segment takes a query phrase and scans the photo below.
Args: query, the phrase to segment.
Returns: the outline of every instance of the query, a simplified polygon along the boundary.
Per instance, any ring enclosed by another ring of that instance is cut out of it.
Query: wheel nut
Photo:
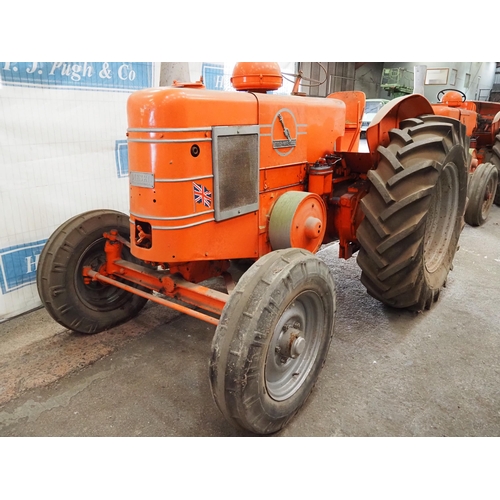
[[[304,338],[302,337],[297,337],[292,344],[290,352],[292,358],[296,358],[304,351],[306,342]]]

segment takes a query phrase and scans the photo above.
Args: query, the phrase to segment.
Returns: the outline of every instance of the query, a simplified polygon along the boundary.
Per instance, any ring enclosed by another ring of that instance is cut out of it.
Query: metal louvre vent
[[[257,210],[259,205],[259,126],[235,126],[233,127],[214,127],[212,132],[213,150],[214,192],[214,200],[215,220],[220,221]]]

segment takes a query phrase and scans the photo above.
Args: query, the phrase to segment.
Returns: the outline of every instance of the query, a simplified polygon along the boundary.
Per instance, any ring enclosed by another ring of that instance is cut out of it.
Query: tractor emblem
[[[288,128],[285,126],[282,115],[278,113],[278,117],[281,124],[283,128],[284,133],[289,143],[292,142],[292,141]]]
[[[285,152],[276,151],[281,155],[285,156],[289,154],[296,145],[296,135],[297,127],[294,115],[288,109],[281,109],[275,116],[272,126],[272,145],[275,150],[289,149]]]

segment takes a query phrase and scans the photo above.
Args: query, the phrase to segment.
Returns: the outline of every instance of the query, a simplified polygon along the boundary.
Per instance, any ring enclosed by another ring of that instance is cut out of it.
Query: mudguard
[[[394,99],[384,106],[375,116],[367,130],[366,135],[368,145],[374,164],[376,164],[377,149],[380,144],[385,147],[390,143],[389,131],[394,128],[399,128],[399,123],[403,120],[410,118],[414,118],[426,114],[435,114],[429,101],[423,96],[419,94],[412,94]]]

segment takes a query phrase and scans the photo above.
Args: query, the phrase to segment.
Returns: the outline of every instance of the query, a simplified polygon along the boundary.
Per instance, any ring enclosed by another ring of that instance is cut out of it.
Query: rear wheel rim
[[[433,273],[440,267],[446,256],[452,238],[455,231],[455,227],[459,201],[459,189],[458,168],[452,163],[448,163],[444,168],[438,180],[433,194],[431,199],[427,217],[424,240],[424,255],[425,267],[429,273]]]
[[[298,295],[283,312],[273,332],[266,360],[265,373],[265,382],[268,395],[276,401],[284,401],[293,396],[300,388],[315,365],[321,344],[321,339],[325,329],[325,323],[322,311],[322,301],[319,295],[313,291],[305,291]],[[303,351],[295,357],[290,357],[289,352],[284,352],[283,345],[287,343],[287,336],[292,329],[296,335],[304,339],[297,342],[302,345]]]

